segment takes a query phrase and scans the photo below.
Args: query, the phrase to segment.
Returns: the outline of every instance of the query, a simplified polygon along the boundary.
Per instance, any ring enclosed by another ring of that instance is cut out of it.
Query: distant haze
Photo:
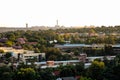
[[[103,25],[108,26],[120,25],[120,9],[119,0],[0,0],[0,27],[25,27],[25,24],[28,23],[28,26],[43,26],[41,25],[48,26],[52,26],[56,25],[56,21],[58,18],[58,24],[61,26],[83,26],[87,25],[88,26],[92,25],[99,26]]]

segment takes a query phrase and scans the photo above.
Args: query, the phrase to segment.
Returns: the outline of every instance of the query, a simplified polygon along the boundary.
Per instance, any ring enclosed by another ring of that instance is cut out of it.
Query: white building
[[[45,58],[45,53],[24,53],[26,54],[21,54],[20,58],[21,58],[23,62],[26,62],[26,60],[31,59],[32,59],[36,58],[38,62],[39,62],[41,58]]]
[[[2,50],[6,53],[7,52],[11,52],[13,57],[17,58],[17,60],[19,56],[20,60],[24,61],[24,62],[28,59],[35,57],[36,57],[39,62],[39,58],[42,57],[40,58],[45,58],[45,53],[34,53],[34,51],[32,51],[21,49],[15,49],[11,47],[0,47],[1,51]]]

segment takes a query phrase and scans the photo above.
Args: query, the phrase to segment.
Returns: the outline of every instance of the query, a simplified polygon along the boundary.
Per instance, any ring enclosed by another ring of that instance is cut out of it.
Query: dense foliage
[[[119,80],[120,72],[119,74],[120,68],[120,55],[118,55],[112,60],[107,60],[106,58],[102,61],[101,61],[97,59],[96,60],[92,62],[92,64],[87,68],[84,67],[84,63],[79,63],[75,65],[67,64],[69,65],[63,66],[62,65],[56,68],[49,68],[51,67],[43,69],[41,68],[35,68],[37,67],[32,65],[30,66],[29,64],[29,66],[25,64],[21,64],[16,68],[11,68],[15,66],[7,66],[9,65],[0,66],[0,80],[29,80],[27,79],[32,80],[55,80],[60,77],[67,77],[71,76],[75,77],[79,76],[80,79],[78,80]]]
[[[113,52],[113,47],[112,49],[111,44],[119,44],[120,42],[120,26],[111,27],[113,26],[108,27],[102,26],[103,27],[88,28],[72,29],[74,28],[65,29],[49,30],[29,31],[31,30],[25,31],[16,31],[12,32],[0,33],[0,46],[19,48],[22,48],[28,50],[34,50],[36,53],[41,52],[45,52],[46,54],[46,60],[68,60],[73,59],[74,56],[78,56],[81,51],[81,53],[83,52],[87,53],[88,56],[100,56],[111,55],[115,55]],[[0,80],[47,80],[54,80],[59,77],[75,76],[73,77],[79,76],[81,77],[80,80],[119,80],[120,74],[120,55],[117,55],[115,59],[113,60],[107,60],[105,57],[103,61],[97,60],[93,61],[90,67],[88,68],[84,68],[84,64],[82,63],[76,65],[72,65],[62,66],[55,68],[48,68],[44,69],[38,68],[34,65],[29,66],[25,64],[20,64],[16,69],[11,63],[11,66],[8,64],[13,62],[13,57],[12,59],[10,53],[6,53],[5,58],[5,63],[3,67],[2,65],[1,67],[2,63],[0,63]],[[104,48],[98,49],[100,48],[88,48],[76,49],[66,50],[65,52],[61,52],[61,50],[57,48],[54,48],[54,45],[67,43],[70,41],[70,43],[72,43],[95,44],[103,44],[105,45]],[[72,52],[75,54],[71,55],[70,55],[68,54]],[[3,58],[0,58],[0,61],[3,61]],[[0,50],[1,53],[4,53],[4,51]],[[57,72],[57,74],[54,73]],[[66,53],[64,54],[61,53]]]
[[[111,27],[110,25],[110,27],[106,27],[102,26],[103,27],[87,28],[70,28],[66,29],[48,30],[31,31],[30,30],[26,31],[18,31],[1,33],[0,36],[0,38],[5,38],[9,39],[5,41],[0,41],[0,45],[2,46],[3,45],[9,46],[16,45],[21,45],[23,48],[28,49],[33,49],[35,47],[39,48],[44,45],[46,47],[50,47],[55,45],[53,44],[62,44],[66,42],[66,41],[70,41],[70,43],[85,43],[92,44],[94,43],[99,44],[101,43],[106,44],[104,43],[109,44],[115,44],[119,43],[120,37],[119,39],[120,35],[120,26]],[[24,39],[26,43],[27,44],[21,44],[17,39],[20,38],[24,38]],[[35,44],[29,44],[29,46],[27,42],[35,42],[39,43],[37,45]],[[30,46],[31,45],[33,46]]]
[[[36,53],[43,52],[45,52],[47,56],[46,57],[47,60],[63,60],[72,59],[72,57],[71,56],[66,54],[64,55],[60,54],[62,53],[59,49],[55,48],[54,49],[54,45],[59,44],[71,43],[76,44],[102,44],[106,46],[102,49],[95,49],[83,48],[82,50],[80,49],[72,49],[65,52],[66,53],[68,53],[73,52],[76,57],[79,53],[85,52],[89,56],[97,56],[110,55],[114,55],[113,50],[111,46],[111,44],[119,44],[120,42],[120,26],[113,26],[115,27],[109,26],[110,27],[100,26],[102,27],[88,28],[87,27],[81,28],[71,28],[61,29],[53,30],[51,29],[47,30],[29,31],[31,30],[25,31],[14,31],[2,33],[0,33],[0,46],[6,46],[15,48],[19,49],[22,48],[26,50],[32,50]]]

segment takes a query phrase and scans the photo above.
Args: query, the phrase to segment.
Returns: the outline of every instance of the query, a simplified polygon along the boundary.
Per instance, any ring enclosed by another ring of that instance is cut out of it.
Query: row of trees
[[[0,33],[0,46],[19,46],[24,49],[27,50],[33,50],[37,53],[41,52],[45,52],[47,56],[46,55],[46,59],[56,59],[60,60],[69,58],[70,59],[71,59],[69,55],[64,55],[64,56],[60,54],[60,50],[59,50],[55,48],[54,49],[50,47],[54,47],[55,44],[62,44],[67,43],[64,41],[70,41],[70,43],[78,43],[95,44],[93,43],[100,44],[118,44],[120,39],[119,36],[119,34],[117,35],[110,35],[109,33],[115,32],[115,30],[120,30],[119,26],[111,27],[107,27],[101,26],[103,27],[89,28],[83,28],[77,29],[73,28],[65,29],[49,30],[29,31],[31,30],[25,31],[16,31],[12,32]],[[97,56],[98,55],[102,55],[106,54],[105,49],[97,50],[99,49],[84,49],[84,52],[91,56],[93,55]],[[104,33],[107,34],[103,37],[97,36],[89,36],[80,35],[83,33]],[[17,41],[18,38],[22,38],[25,39],[25,43],[22,44]],[[29,44],[29,42],[36,42],[36,44]],[[72,52],[79,53],[80,53],[80,51],[74,51]],[[113,53],[110,51],[106,53],[108,54]],[[2,38],[6,38],[6,40],[2,40]],[[120,32],[118,31],[115,33],[119,33]],[[76,53],[75,55],[77,55]],[[59,54],[56,54],[57,53]]]
[[[72,43],[82,43],[91,44],[95,43],[99,44],[103,43],[110,44],[115,44],[120,43],[119,40],[120,40],[119,35],[120,37],[119,32],[116,31],[117,30],[119,31],[120,29],[119,27],[98,27],[94,28],[87,28],[73,29],[75,28],[66,29],[50,30],[45,30],[33,31],[27,30],[29,31],[18,31],[10,32],[2,33],[0,34],[0,38],[6,38],[8,39],[5,43],[5,45],[9,46],[16,45],[20,45],[24,48],[26,48],[27,49],[25,44],[22,45],[19,43],[17,43],[17,39],[19,38],[23,38],[26,39],[26,42],[37,42],[38,44],[37,46],[36,44],[33,46],[39,47],[43,45],[48,46],[53,46],[57,43],[58,44],[62,44],[66,42],[64,41],[70,41]],[[90,34],[96,34],[97,32],[98,36],[95,35],[94,36],[90,36]],[[105,34],[105,36],[99,36],[101,34]],[[117,35],[113,35],[112,33],[117,33]],[[51,41],[53,41],[52,43],[54,43],[52,44],[49,42]],[[4,44],[0,43],[1,46],[4,45]],[[89,34],[84,34],[84,33],[88,33]],[[56,40],[55,43],[54,40],[55,40]]]
[[[64,66],[60,66],[56,68],[46,68],[44,69],[38,68],[37,69],[35,65],[30,65],[20,64],[17,68],[13,68],[13,66],[0,66],[0,80],[56,80],[57,78],[64,77],[74,76],[73,77],[79,76],[81,78],[78,80],[119,80],[120,72],[119,74],[120,68],[120,55],[117,55],[114,60],[109,61],[109,60],[106,59],[108,58],[104,58],[104,60],[102,61],[98,59],[97,58],[94,62],[93,60],[92,64],[87,68],[86,69],[83,63],[81,63],[74,65],[69,64],[69,65]]]
[[[98,27],[100,26],[96,27],[98,26],[94,27],[95,26],[88,27],[86,26],[82,28],[76,28],[72,27],[74,28],[62,29],[57,29],[56,32],[65,33],[72,33],[70,32],[75,33],[76,32],[80,33],[84,33],[89,32],[90,29],[93,28],[93,30],[97,33],[101,32],[109,34],[110,33],[111,33],[115,32],[120,33],[120,25],[118,26],[104,26]]]

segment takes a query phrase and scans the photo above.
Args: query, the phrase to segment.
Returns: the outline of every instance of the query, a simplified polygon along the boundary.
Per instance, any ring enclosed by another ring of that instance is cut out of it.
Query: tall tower
[[[56,20],[56,24],[58,27],[58,20]]]
[[[28,23],[26,23],[26,28],[28,28]]]
[[[55,27],[59,27],[58,20],[56,20],[56,24]]]

